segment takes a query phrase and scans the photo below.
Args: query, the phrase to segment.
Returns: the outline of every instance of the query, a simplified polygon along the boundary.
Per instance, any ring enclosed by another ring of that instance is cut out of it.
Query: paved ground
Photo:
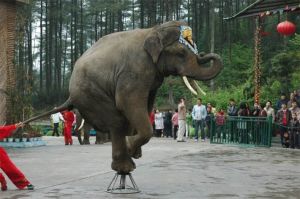
[[[190,140],[185,143],[178,143],[171,139],[163,138],[153,138],[143,149],[143,157],[136,161],[137,169],[133,172],[133,176],[142,193],[123,195],[106,193],[105,191],[115,173],[110,169],[111,157],[111,144],[80,146],[77,141],[74,146],[64,146],[62,137],[43,137],[48,146],[34,148],[18,149],[7,149],[9,154],[13,160],[27,176],[36,187],[35,191],[18,191],[10,182],[8,192],[0,192],[0,197],[5,199],[34,198],[38,199],[45,198],[133,198],[148,199],[152,198],[167,199],[183,198],[187,199],[194,198],[293,198],[300,198],[300,150],[295,150],[276,148],[240,148],[235,146],[215,145],[200,142],[196,143]]]

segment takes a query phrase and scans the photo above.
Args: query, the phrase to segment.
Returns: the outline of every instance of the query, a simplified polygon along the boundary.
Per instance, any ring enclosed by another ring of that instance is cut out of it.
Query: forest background
[[[22,116],[27,118],[34,113],[49,109],[65,101],[68,95],[68,83],[75,61],[92,45],[100,38],[110,33],[138,28],[146,28],[172,20],[180,20],[185,21],[192,27],[194,38],[197,44],[199,52],[214,52],[220,54],[223,59],[224,69],[215,80],[199,83],[208,94],[202,97],[205,103],[209,102],[214,104],[217,108],[226,107],[230,98],[234,98],[238,102],[245,101],[253,104],[254,88],[254,43],[255,21],[253,17],[236,20],[225,21],[223,18],[231,16],[256,1],[254,0],[33,0],[29,4],[18,9],[16,53],[15,61],[17,85],[16,96],[13,100],[16,108],[15,112],[23,112]],[[284,37],[278,34],[276,30],[277,24],[287,19],[296,24],[298,34],[300,29],[300,17],[299,13],[281,13],[263,18],[262,52],[261,97],[261,102],[268,100],[275,102],[283,91],[287,96],[291,91],[300,89],[300,35],[296,34],[289,37]],[[183,96],[188,100],[188,105],[192,106],[198,96],[193,96],[184,85],[182,79],[178,77],[167,77],[157,95],[155,106],[164,109],[175,107],[178,99]],[[18,122],[20,118],[15,118]]]

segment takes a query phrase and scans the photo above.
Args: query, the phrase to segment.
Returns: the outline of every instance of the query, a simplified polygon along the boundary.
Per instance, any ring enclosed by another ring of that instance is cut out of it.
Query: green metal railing
[[[218,144],[240,144],[258,146],[262,146],[269,147],[271,146],[272,130],[272,117],[226,117],[224,123],[218,124],[215,118],[211,121],[210,136],[210,142]]]

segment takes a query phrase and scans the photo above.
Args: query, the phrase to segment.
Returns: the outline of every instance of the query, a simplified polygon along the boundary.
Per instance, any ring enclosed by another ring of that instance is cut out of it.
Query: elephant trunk
[[[203,56],[198,55],[197,58],[197,62],[199,66],[197,69],[195,76],[195,79],[202,80],[208,80],[212,79],[220,73],[223,67],[222,60],[220,56],[216,54],[212,53],[210,53]],[[206,66],[206,64],[208,64],[211,63],[210,66]],[[211,60],[212,62],[212,63],[210,62]]]

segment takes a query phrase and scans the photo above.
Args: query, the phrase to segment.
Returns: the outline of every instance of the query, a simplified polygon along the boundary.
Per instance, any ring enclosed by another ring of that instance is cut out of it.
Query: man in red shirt
[[[34,186],[26,179],[24,175],[13,163],[8,156],[5,150],[1,147],[0,148],[0,167],[15,185],[17,187],[20,189],[24,189],[26,188],[29,190],[33,190]],[[2,127],[0,127],[0,140],[1,140],[7,137],[11,136],[12,132],[16,129],[23,126],[25,124],[21,123],[16,124]],[[0,172],[0,176],[1,190],[6,192],[7,188],[6,181],[3,175]]]
[[[73,144],[72,137],[72,126],[74,119],[74,113],[71,111],[64,111],[63,113],[64,121],[65,119],[64,124],[64,131],[65,145],[70,145],[68,144],[72,145]]]

